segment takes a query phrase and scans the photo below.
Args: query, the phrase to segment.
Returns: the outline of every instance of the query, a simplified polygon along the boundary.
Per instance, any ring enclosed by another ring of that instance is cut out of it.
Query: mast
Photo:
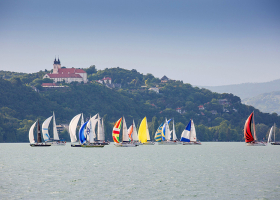
[[[40,129],[39,118],[38,120],[37,123],[38,121],[37,126],[37,143],[42,143],[41,137],[41,133]]]
[[[254,113],[254,110],[253,113],[253,126],[254,136],[255,142],[257,140],[255,128]]]
[[[274,125],[274,144],[275,142],[275,130],[276,126],[275,128],[275,122]]]

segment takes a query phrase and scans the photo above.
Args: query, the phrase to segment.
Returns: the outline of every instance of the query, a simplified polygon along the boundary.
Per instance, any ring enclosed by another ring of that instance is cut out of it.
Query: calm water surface
[[[200,146],[185,146],[181,145],[171,146],[156,145],[152,146],[141,146],[134,148],[118,148],[113,145],[106,146],[102,148],[71,148],[69,143],[63,147],[32,148],[27,144],[0,144],[0,199],[72,199],[76,198],[99,199],[280,199],[280,146],[250,147],[242,143],[205,143]]]

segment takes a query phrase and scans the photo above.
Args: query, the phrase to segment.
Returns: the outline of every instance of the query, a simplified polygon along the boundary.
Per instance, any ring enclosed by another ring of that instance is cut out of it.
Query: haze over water
[[[71,148],[69,143],[64,147],[33,148],[26,144],[0,144],[0,170],[1,174],[0,183],[0,189],[1,199],[72,199],[76,198],[99,199],[278,199],[280,195],[280,174],[279,170],[280,164],[279,146],[249,147],[242,143],[205,142],[200,146],[185,146],[181,145],[173,146],[140,146],[136,148],[118,148],[112,145],[106,146],[102,149],[98,148],[93,149]]]

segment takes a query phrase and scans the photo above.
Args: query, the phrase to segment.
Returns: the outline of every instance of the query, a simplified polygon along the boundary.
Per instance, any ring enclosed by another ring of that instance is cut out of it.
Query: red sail
[[[244,134],[245,142],[248,143],[254,141],[254,137],[252,135],[251,126],[253,114],[252,112],[251,114],[248,118],[245,123],[244,130]]]

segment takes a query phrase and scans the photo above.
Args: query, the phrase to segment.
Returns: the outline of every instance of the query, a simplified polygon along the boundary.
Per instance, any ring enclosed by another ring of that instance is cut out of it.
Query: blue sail
[[[85,128],[88,122],[89,121],[85,122],[82,126],[79,131],[79,139],[81,144],[85,143],[86,141],[85,132]]]
[[[185,142],[190,142],[189,135],[190,135],[191,127],[191,119],[190,121],[185,129],[182,134],[181,139],[180,141]]]

